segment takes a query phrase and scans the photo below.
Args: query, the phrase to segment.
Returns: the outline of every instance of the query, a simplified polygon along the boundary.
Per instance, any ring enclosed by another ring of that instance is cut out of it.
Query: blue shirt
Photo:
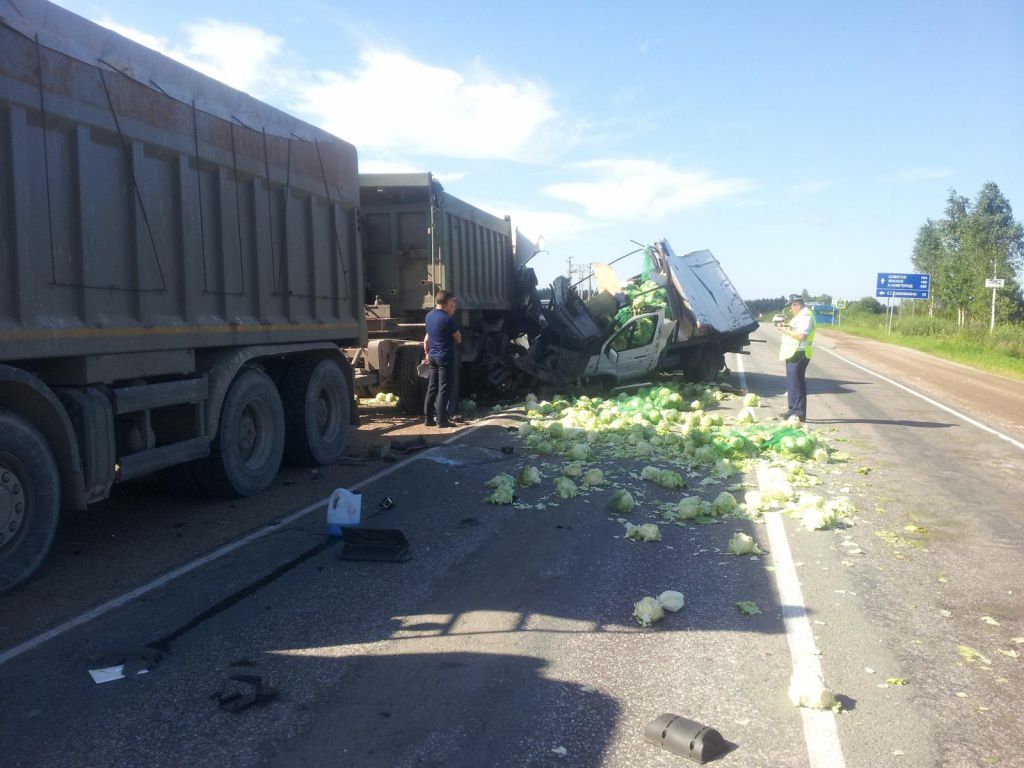
[[[455,346],[453,335],[460,330],[456,320],[443,310],[435,308],[426,315],[425,323],[428,339],[429,357],[449,359],[454,357]]]

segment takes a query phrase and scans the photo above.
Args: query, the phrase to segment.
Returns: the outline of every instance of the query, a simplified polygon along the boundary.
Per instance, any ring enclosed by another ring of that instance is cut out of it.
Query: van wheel
[[[701,348],[700,352],[685,365],[684,370],[685,377],[688,381],[699,382],[711,382],[725,365],[724,355],[719,348],[708,345]]]
[[[281,389],[285,418],[285,437],[284,456],[289,463],[305,466],[327,465],[336,462],[344,452],[351,409],[351,401],[345,375],[338,363],[332,359],[301,358],[290,367],[284,378]]]
[[[60,480],[56,462],[44,437],[27,421],[7,411],[0,410],[0,593],[7,591],[28,579],[39,567],[50,549],[58,525],[60,506]]]
[[[280,466],[284,449],[285,419],[281,398],[273,381],[263,372],[253,367],[243,371],[232,384],[222,407],[217,435],[212,444],[210,456],[195,463],[195,475],[200,485],[213,495],[232,497],[247,497],[263,491],[273,483]]]

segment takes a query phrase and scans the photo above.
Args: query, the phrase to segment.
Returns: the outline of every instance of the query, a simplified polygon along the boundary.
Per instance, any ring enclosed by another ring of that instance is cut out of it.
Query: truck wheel
[[[285,435],[284,456],[289,463],[305,466],[327,465],[336,462],[341,456],[346,444],[351,405],[347,382],[343,371],[335,360],[302,358],[295,362],[286,373],[281,388],[285,420]]]
[[[201,486],[213,495],[233,497],[247,497],[263,491],[272,484],[280,467],[284,448],[285,420],[281,398],[273,381],[262,371],[251,368],[242,372],[231,385],[221,410],[217,435],[212,444],[210,456],[197,462],[195,468],[195,476]]]
[[[50,549],[58,524],[60,505],[60,479],[55,459],[46,441],[36,429],[23,419],[7,411],[0,410],[0,593],[7,591],[28,579],[39,567]]]
[[[399,399],[399,404],[404,413],[411,415],[423,415],[426,390],[426,380],[418,376],[416,369],[422,360],[422,347],[409,345],[402,347],[398,351],[395,369],[395,376]]]

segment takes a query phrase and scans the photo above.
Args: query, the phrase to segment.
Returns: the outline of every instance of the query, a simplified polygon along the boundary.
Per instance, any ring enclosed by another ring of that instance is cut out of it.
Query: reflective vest
[[[785,361],[802,349],[809,360],[813,355],[813,342],[816,330],[816,325],[813,312],[805,306],[803,310],[793,317],[788,326],[790,330],[802,333],[806,331],[807,337],[803,342],[784,334],[780,334],[781,340],[779,355],[780,360]]]

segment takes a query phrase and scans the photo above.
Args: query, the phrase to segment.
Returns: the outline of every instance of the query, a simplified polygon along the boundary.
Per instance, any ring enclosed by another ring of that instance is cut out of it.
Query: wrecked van
[[[707,250],[678,255],[664,238],[644,249],[644,271],[613,293],[614,286],[607,286],[585,302],[564,276],[553,281],[551,302],[543,311],[545,330],[516,361],[517,366],[531,377],[556,387],[572,380],[609,387],[640,380],[657,371],[681,371],[692,381],[710,381],[725,367],[725,352],[741,352],[759,325],[712,253]]]

